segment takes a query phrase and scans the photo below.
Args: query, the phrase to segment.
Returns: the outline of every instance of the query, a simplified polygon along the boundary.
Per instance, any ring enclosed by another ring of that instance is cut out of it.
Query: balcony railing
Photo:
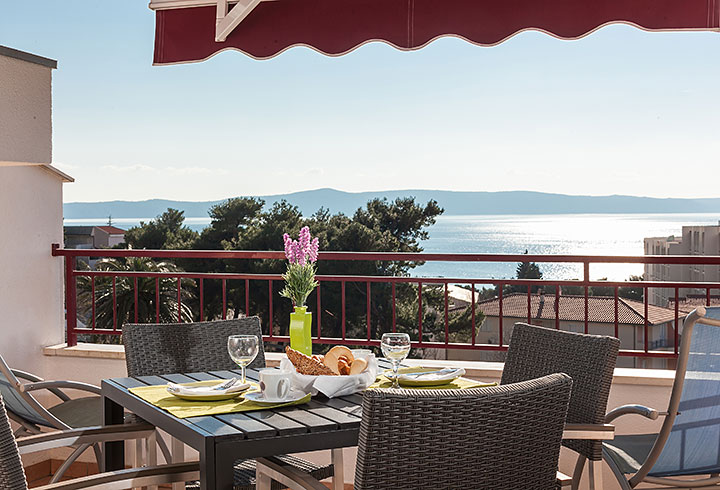
[[[313,342],[323,344],[341,343],[362,346],[379,346],[379,331],[410,331],[413,348],[494,351],[507,350],[502,318],[512,316],[503,311],[505,287],[520,288],[527,297],[527,314],[521,319],[531,323],[537,323],[531,312],[531,298],[539,288],[554,295],[554,328],[561,328],[560,305],[563,287],[581,287],[584,307],[583,331],[588,333],[590,325],[590,291],[592,287],[612,288],[614,303],[614,321],[609,322],[607,334],[619,336],[619,328],[623,323],[619,317],[620,288],[632,287],[643,290],[644,324],[638,325],[641,347],[625,348],[619,353],[623,356],[674,358],[678,353],[680,320],[685,316],[679,308],[680,289],[705,290],[709,306],[712,290],[720,290],[720,283],[703,282],[633,281],[590,280],[591,264],[651,264],[720,266],[720,256],[597,256],[575,255],[392,253],[381,252],[321,252],[318,261],[423,262],[427,261],[582,264],[584,277],[578,280],[422,277],[364,275],[317,275],[320,285],[307,302],[316,313],[313,317]],[[65,296],[68,345],[76,345],[78,335],[120,335],[123,321],[139,321],[138,280],[154,279],[155,297],[151,302],[155,310],[149,321],[171,321],[161,316],[160,285],[173,281],[173,293],[177,315],[172,321],[183,321],[189,314],[194,321],[226,318],[228,311],[228,283],[238,284],[244,298],[233,297],[235,314],[255,314],[252,305],[263,311],[264,339],[268,342],[288,342],[287,317],[277,311],[280,304],[285,311],[290,300],[278,297],[283,282],[281,274],[115,271],[78,269],[76,257],[145,258],[176,260],[200,259],[209,260],[285,260],[282,251],[233,251],[82,249],[64,249],[54,245],[52,255],[65,257]],[[477,308],[470,308],[468,341],[452,340],[448,286],[454,284],[469,286],[472,306],[479,300],[478,286],[495,286],[499,302],[497,342],[477,342],[479,329]],[[650,338],[649,293],[650,288],[674,289],[674,321],[668,323],[673,331],[664,333],[662,342]],[[96,322],[97,284],[102,281],[112,300],[112,328],[99,328]],[[88,312],[87,326],[78,326],[78,282],[81,278],[88,282],[90,305],[82,305]],[[119,317],[117,301],[118,287],[121,282],[125,288],[133,288],[132,308],[124,319]],[[207,313],[208,299],[205,291],[212,282],[217,292],[220,313],[212,316]],[[417,310],[410,327],[407,320],[407,305]],[[358,329],[359,308],[365,310],[361,334]],[[192,289],[192,301],[182,300],[188,289]],[[405,320],[400,324],[398,308],[402,304]],[[350,307],[353,311],[352,333],[348,328]],[[428,290],[436,293],[434,302],[427,299]],[[399,303],[398,296],[402,288],[404,302]],[[348,300],[348,285],[352,286],[351,301]],[[415,297],[408,304],[408,293]],[[432,326],[423,325],[433,318]]]

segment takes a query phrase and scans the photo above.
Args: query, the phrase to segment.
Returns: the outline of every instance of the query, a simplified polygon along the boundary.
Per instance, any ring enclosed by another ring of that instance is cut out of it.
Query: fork
[[[214,390],[220,391],[225,390],[231,387],[237,383],[238,379],[238,378],[234,377],[212,388]]]

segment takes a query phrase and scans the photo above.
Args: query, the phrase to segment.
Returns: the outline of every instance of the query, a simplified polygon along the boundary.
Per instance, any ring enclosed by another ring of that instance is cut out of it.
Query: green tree
[[[543,275],[538,265],[532,262],[520,262],[516,268],[516,279],[542,279]],[[527,293],[528,289],[528,285],[506,285],[503,290],[503,294],[514,293]],[[531,286],[531,292],[537,292],[541,289],[543,289],[542,286]],[[528,255],[528,250],[525,250],[524,254]]]
[[[139,226],[132,227],[126,231],[124,236],[126,244],[131,248],[140,249],[189,249],[193,247],[198,237],[197,233],[184,225],[184,212],[169,207],[164,213],[147,223],[141,222]]]
[[[89,327],[93,324],[92,305],[94,299],[95,305],[95,326],[99,329],[120,329],[124,323],[135,321],[135,296],[137,290],[137,319],[139,323],[155,322],[158,306],[160,322],[177,322],[179,313],[181,321],[192,321],[193,317],[190,303],[193,299],[193,281],[188,279],[181,280],[181,305],[178,307],[177,278],[161,278],[157,280],[153,277],[140,277],[116,276],[114,287],[112,277],[98,276],[95,280],[95,297],[92,296],[92,283],[90,277],[81,277],[78,281],[78,299],[79,313]],[[130,271],[164,273],[182,272],[175,264],[164,262],[155,262],[148,258],[108,258],[97,261],[94,270],[123,273]],[[160,296],[156,304],[156,295]]]
[[[620,287],[618,293],[619,297],[639,301],[644,301],[644,288],[631,286],[627,286],[625,287]],[[628,279],[628,281],[642,281],[644,276],[632,275]]]

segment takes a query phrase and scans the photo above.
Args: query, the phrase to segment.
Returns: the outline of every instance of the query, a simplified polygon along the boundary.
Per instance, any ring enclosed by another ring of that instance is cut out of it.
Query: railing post
[[[77,303],[76,282],[74,272],[76,258],[72,256],[65,256],[65,289],[66,323],[66,330],[67,346],[73,346],[77,345]]]

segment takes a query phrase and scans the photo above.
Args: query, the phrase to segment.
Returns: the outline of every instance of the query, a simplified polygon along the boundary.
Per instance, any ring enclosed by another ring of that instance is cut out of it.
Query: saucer
[[[268,399],[264,397],[263,393],[259,391],[255,391],[244,394],[243,397],[247,400],[260,404],[265,404],[269,405],[274,404],[290,403],[298,401],[307,396],[307,394],[299,390],[291,389],[288,394],[284,399]]]

